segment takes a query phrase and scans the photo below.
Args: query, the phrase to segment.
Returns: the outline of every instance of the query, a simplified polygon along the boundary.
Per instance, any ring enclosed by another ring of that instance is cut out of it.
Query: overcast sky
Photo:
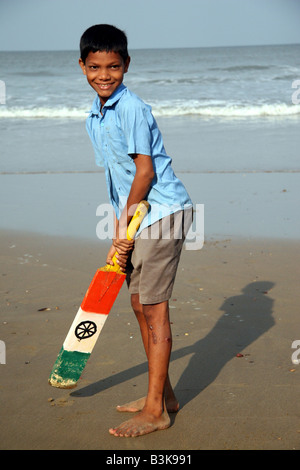
[[[99,23],[110,23],[126,31],[129,41],[129,48],[195,47],[300,43],[300,0],[0,0],[0,50],[78,50],[79,37],[87,27]]]

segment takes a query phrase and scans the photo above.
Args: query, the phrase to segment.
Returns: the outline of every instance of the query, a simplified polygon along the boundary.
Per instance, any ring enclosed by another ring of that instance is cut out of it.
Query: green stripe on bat
[[[90,353],[86,353],[75,351],[67,351],[62,348],[53,367],[52,371],[49,378],[49,384],[55,387],[62,388],[71,388],[75,387],[77,382],[80,377],[83,370],[90,356]]]

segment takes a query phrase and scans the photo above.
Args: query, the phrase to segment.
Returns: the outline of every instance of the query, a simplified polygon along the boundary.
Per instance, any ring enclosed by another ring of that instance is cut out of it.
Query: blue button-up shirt
[[[155,173],[147,198],[150,205],[149,213],[143,222],[138,233],[144,228],[152,224],[161,218],[179,210],[192,206],[192,202],[183,184],[176,176],[171,166],[172,161],[165,151],[161,134],[151,111],[151,107],[145,103],[125,86],[121,84],[108,100],[100,112],[100,100],[98,96],[94,100],[91,110],[86,122],[86,127],[94,148],[96,165],[104,167],[109,197],[110,201],[114,208],[117,218],[119,218],[127,200],[136,171],[136,167],[131,155],[140,154],[151,156]]]

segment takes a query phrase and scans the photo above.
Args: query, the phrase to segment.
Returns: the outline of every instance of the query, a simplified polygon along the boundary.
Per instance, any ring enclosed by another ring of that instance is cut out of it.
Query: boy
[[[80,56],[79,63],[90,85],[98,93],[86,122],[87,130],[94,146],[96,163],[104,167],[109,196],[115,211],[115,236],[107,257],[107,263],[112,264],[112,258],[116,251],[118,262],[123,272],[127,271],[127,280],[133,309],[139,323],[149,368],[148,396],[119,407],[117,411],[140,412],[127,421],[108,431],[115,436],[138,436],[169,427],[170,423],[169,412],[176,412],[179,407],[168,377],[168,370],[172,344],[168,303],[171,295],[183,242],[191,221],[192,203],[182,183],[175,175],[171,167],[171,158],[166,154],[159,129],[151,113],[151,108],[125,87],[123,83],[124,74],[128,71],[130,60],[127,49],[127,39],[125,33],[110,25],[95,25],[86,30],[80,41]],[[151,209],[140,226],[135,242],[126,240],[126,230],[137,204],[147,198]],[[182,234],[183,221],[186,225]]]

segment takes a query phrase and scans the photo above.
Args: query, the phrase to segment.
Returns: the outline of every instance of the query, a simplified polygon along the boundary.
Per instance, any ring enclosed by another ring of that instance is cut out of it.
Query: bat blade
[[[79,379],[101,331],[109,313],[127,275],[122,272],[117,263],[116,254],[112,259],[113,265],[107,265],[102,268],[98,269],[88,289],[80,307],[67,335],[62,348],[53,367],[48,381],[50,385],[60,388],[74,388]],[[130,241],[134,238],[137,231],[149,208],[149,203],[146,201],[141,201],[138,205],[127,230],[127,237]]]
[[[103,271],[99,269],[96,273],[88,289],[80,307],[70,328],[60,352],[59,353],[48,380],[50,385],[59,388],[74,388],[84,369],[115,300],[127,275],[115,272]]]

